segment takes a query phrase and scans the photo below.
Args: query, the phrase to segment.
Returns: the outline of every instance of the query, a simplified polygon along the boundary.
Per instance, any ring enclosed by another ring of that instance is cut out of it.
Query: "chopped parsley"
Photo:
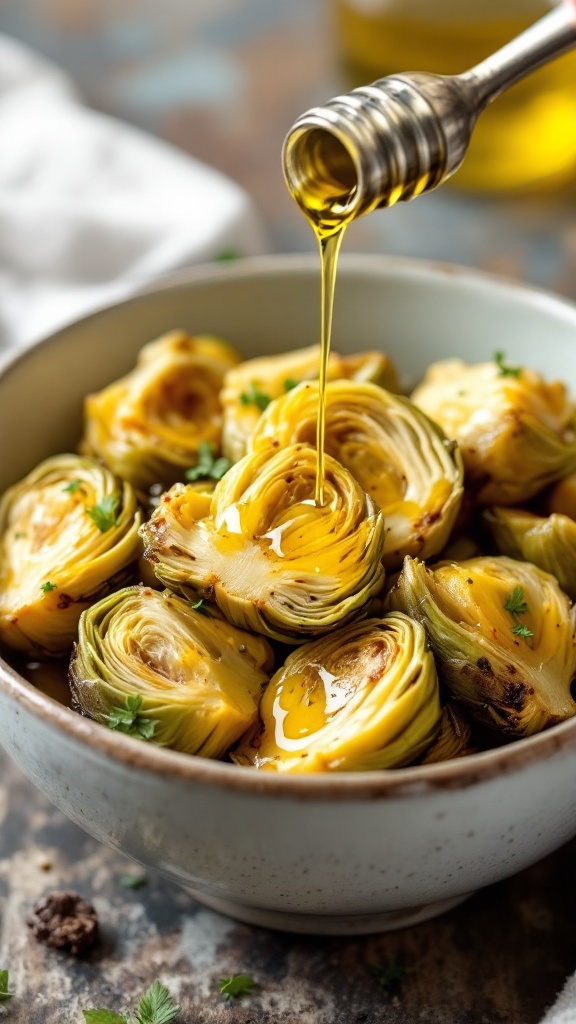
[[[198,447],[197,460],[196,466],[185,471],[185,479],[189,482],[194,482],[201,479],[207,479],[220,480],[233,464],[225,457],[214,458],[213,448],[210,442],[206,441],[201,441]]]
[[[210,617],[208,609],[205,607],[205,603],[204,599],[200,599],[195,602],[190,602],[190,606],[192,610],[196,611],[206,616]]]
[[[522,368],[517,366],[512,366],[506,363],[504,353],[500,352],[494,352],[494,360],[499,370],[499,375],[502,376],[519,377],[522,372]]]
[[[524,592],[522,586],[516,585],[512,592],[507,598],[503,606],[506,611],[512,616],[514,623],[512,628],[512,632],[515,636],[519,636],[526,640],[533,636],[533,632],[525,625],[519,621],[519,616],[527,614],[529,611],[527,603],[524,598]]]
[[[62,488],[63,491],[71,494],[75,494],[81,487],[83,482],[80,478],[72,481],[66,486]]]
[[[378,983],[382,988],[389,989],[401,982],[405,973],[405,969],[396,959],[390,959],[385,965],[371,965],[371,969]]]
[[[117,513],[119,502],[119,497],[112,495],[104,496],[95,506],[85,508],[86,512],[92,521],[102,533],[106,532],[117,524]]]
[[[0,1002],[8,1000],[12,998],[13,993],[9,991],[9,970],[0,970]]]
[[[104,1009],[82,1010],[86,1024],[173,1024],[180,1012],[180,1007],[175,1003],[166,987],[157,979],[148,989],[141,998],[136,1012],[129,1016]]]
[[[226,262],[240,258],[243,254],[239,251],[234,249],[227,249],[219,252],[214,258],[215,261],[220,262]]]
[[[149,740],[153,738],[159,720],[149,719],[140,714],[143,702],[142,695],[130,695],[125,698],[123,707],[113,708],[107,716],[107,723],[109,728],[135,738]]]
[[[251,994],[256,985],[255,981],[250,975],[244,974],[239,974],[226,978],[220,979],[219,984],[220,992],[225,1000],[237,999],[244,995]]]
[[[288,392],[295,388],[295,387],[301,382],[293,378],[288,378],[284,380],[283,385],[285,392]]]
[[[146,885],[148,881],[147,875],[143,874],[124,873],[118,876],[118,883],[124,888],[129,889],[138,889]]]
[[[47,581],[42,584],[40,589],[45,593],[49,593],[55,589],[57,589],[57,585]]]
[[[261,411],[265,410],[271,401],[271,397],[262,391],[256,382],[251,381],[247,389],[239,395],[240,404],[247,406],[253,404],[257,406]]]

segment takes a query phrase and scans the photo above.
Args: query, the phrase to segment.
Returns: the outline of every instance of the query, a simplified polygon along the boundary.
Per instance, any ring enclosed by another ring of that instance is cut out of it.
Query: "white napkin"
[[[125,296],[152,279],[176,268],[211,259],[230,249],[246,256],[266,251],[265,235],[255,207],[242,189],[226,177],[151,136],[83,106],[70,80],[57,68],[12,39],[0,36],[0,346],[24,345],[92,309]]]

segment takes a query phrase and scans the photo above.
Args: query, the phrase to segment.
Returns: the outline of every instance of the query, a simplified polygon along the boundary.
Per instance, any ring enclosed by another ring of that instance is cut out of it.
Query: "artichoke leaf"
[[[440,722],[440,728],[436,738],[420,760],[419,764],[431,764],[459,758],[477,752],[477,748],[473,745],[471,723],[460,707],[454,703],[450,702],[443,707]]]
[[[433,657],[427,648],[425,632],[419,623],[399,613],[393,613],[382,619],[363,620],[321,639],[304,645],[289,655],[283,667],[272,677],[263,695],[260,707],[261,725],[246,736],[230,755],[235,763],[264,770],[301,773],[395,768],[412,762],[430,745],[438,730],[441,714],[438,683]]]
[[[502,507],[494,507],[484,511],[483,518],[489,529],[496,548],[503,555],[533,563],[541,569],[555,576],[561,587],[572,599],[576,601],[576,522],[567,516],[555,513],[546,518],[522,509]]]
[[[111,594],[82,614],[70,668],[70,682],[75,705],[83,714],[108,725],[115,710],[124,707],[127,698],[142,698],[139,716],[154,723],[152,738],[156,744],[208,758],[220,758],[257,719],[261,693],[273,667],[273,651],[266,640],[239,630],[216,615],[207,616],[192,608],[186,600],[167,591],[160,592],[138,585]]]
[[[221,448],[222,410],[219,396],[226,372],[240,361],[240,356],[227,342],[209,335],[190,336],[182,331],[174,331],[144,346],[133,370],[98,393],[90,395],[85,399],[85,428],[82,451],[100,458],[118,475],[142,492],[159,483],[167,485],[182,479],[186,470],[196,464],[200,443],[210,444],[215,454]]]
[[[281,396],[303,381],[308,381],[318,377],[320,364],[320,345],[276,356],[262,357],[246,361],[226,374],[224,389],[221,396],[224,409],[224,422],[222,440],[223,453],[233,462],[239,461],[246,453],[248,440],[262,412],[270,401]],[[370,351],[343,357],[333,352],[329,356],[326,379],[333,380],[341,378],[372,382],[393,391],[400,390],[397,373],[389,358],[381,352]]]
[[[387,608],[402,611],[424,624],[435,657],[438,670],[453,699],[464,704],[473,718],[509,736],[531,735],[576,714],[576,705],[571,697],[570,686],[576,667],[575,616],[568,597],[563,593],[554,577],[531,564],[500,556],[484,556],[457,563],[440,563],[430,570],[420,561],[407,558],[395,585],[387,596]]]
[[[156,575],[167,587],[215,602],[229,622],[288,643],[299,643],[361,616],[366,602],[383,588],[384,572],[381,562],[385,525],[380,511],[339,462],[326,457],[325,504],[318,508],[314,501],[317,453],[307,445],[295,445],[279,452],[261,452],[245,456],[215,487],[210,516],[198,522],[190,513],[188,492],[184,488],[165,500],[142,529],[146,557],[152,561]]]
[[[81,612],[104,594],[130,581],[142,547],[138,532],[142,517],[132,486],[118,480],[110,471],[94,460],[64,453],[47,459],[5,493],[0,503],[0,639],[10,647],[39,656],[68,654],[75,638]]]
[[[457,441],[464,461],[466,481],[480,504],[519,505],[559,478],[576,471],[576,409],[561,381],[547,383],[541,375],[526,367],[516,374],[503,374],[497,362],[468,365],[459,360],[449,360],[429,366],[425,379],[412,395],[412,401],[441,426],[447,436]]]
[[[429,558],[439,553],[447,542],[459,511],[463,493],[463,465],[458,449],[428,417],[403,397],[392,394],[374,384],[335,380],[326,386],[325,450],[342,464],[381,508],[387,526],[383,560],[387,570],[399,569],[406,554]],[[315,446],[318,399],[318,383],[301,384],[270,404],[257,423],[249,443],[249,451],[279,448],[298,442]]]

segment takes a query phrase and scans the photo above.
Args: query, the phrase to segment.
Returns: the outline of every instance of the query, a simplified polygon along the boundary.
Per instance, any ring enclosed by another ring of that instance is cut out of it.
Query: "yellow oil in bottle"
[[[350,88],[362,85],[396,72],[423,71],[441,74],[458,74],[480,62],[544,15],[553,4],[544,0],[438,0],[434,4],[425,0],[334,0],[336,30]],[[576,176],[576,53],[568,53],[535,72],[500,96],[481,114],[462,166],[451,180],[454,185],[474,190],[495,191],[521,190],[566,182]]]

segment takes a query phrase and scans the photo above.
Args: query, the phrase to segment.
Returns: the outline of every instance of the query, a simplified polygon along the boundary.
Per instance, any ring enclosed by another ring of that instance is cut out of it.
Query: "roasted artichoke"
[[[123,732],[151,739],[157,744],[209,758],[220,758],[257,719],[261,693],[273,667],[273,653],[267,641],[235,628],[218,617],[204,615],[185,600],[169,592],[158,592],[139,585],[109,595],[82,615],[70,669],[70,682],[76,706],[86,715]]]
[[[244,739],[231,755],[237,764],[284,772],[312,772],[379,769],[398,767],[410,763],[431,743],[439,727],[441,709],[434,660],[427,648],[424,629],[416,622],[397,612],[383,619],[366,620],[299,648],[288,657],[283,667],[274,675],[264,693],[260,707],[262,725]]]
[[[530,735],[576,714],[576,705],[569,691],[576,667],[575,612],[555,578],[531,564],[504,557],[484,557],[428,568],[420,561],[407,558],[396,583],[387,597],[387,608],[402,611],[420,621],[426,629],[440,675],[455,700],[466,705],[474,718],[510,736]]]
[[[163,502],[142,530],[146,552],[159,579],[171,588],[215,602],[228,620],[239,626],[291,643],[302,642],[358,617],[369,598],[380,591],[385,576],[381,561],[384,539],[384,521],[380,511],[339,462],[326,457],[325,504],[318,508],[314,502],[317,457],[315,450],[306,445],[295,445],[273,454],[269,451],[250,454],[236,464],[216,486],[209,517],[197,522],[185,487]]]
[[[320,363],[320,346],[314,346],[277,356],[264,357],[247,361],[226,373],[225,385],[221,396],[224,408],[224,422],[222,442],[223,453],[235,463],[246,454],[248,440],[262,412],[272,400],[288,392],[300,382],[318,378]],[[380,352],[367,352],[352,356],[342,357],[332,352],[329,358],[327,373],[327,380],[346,378],[358,381],[371,381],[395,392],[399,386],[396,371],[387,356]]]
[[[419,764],[427,764],[438,763],[466,756],[477,751],[472,742],[472,732],[471,723],[460,707],[454,703],[447,703],[442,710],[439,733],[431,745],[420,760]]]
[[[21,481],[6,492],[0,503],[0,639],[13,648],[30,653],[56,655],[68,653],[75,638],[79,618],[82,611],[109,591],[128,582],[141,549],[138,530],[142,518],[132,487],[117,480],[111,472],[93,459],[65,454],[47,459]]]
[[[533,563],[541,569],[555,576],[562,588],[572,599],[576,601],[576,522],[567,516],[558,514],[543,517],[521,509],[501,507],[495,507],[484,511],[484,519],[489,529],[495,545],[499,552],[510,557]]]
[[[474,492],[479,503],[508,505],[521,503],[561,477],[576,470],[576,408],[560,382],[548,383],[532,369],[505,366],[501,358],[495,362],[469,366],[456,359],[435,364],[429,368],[424,381],[412,395],[412,401],[441,426],[447,436],[457,441],[463,456],[467,484]]]
[[[428,558],[440,552],[448,539],[459,509],[463,490],[463,465],[455,442],[447,442],[439,428],[405,398],[391,394],[377,385],[350,381],[333,381],[326,386],[325,450],[349,470],[360,485],[375,501],[383,512],[386,528],[383,561],[389,570],[399,569],[406,554]],[[250,451],[282,448],[288,445],[303,442],[315,447],[318,403],[318,383],[300,385],[270,404],[257,423],[249,443]]]
[[[82,451],[100,458],[117,474],[143,492],[158,482],[168,485],[183,478],[186,469],[197,463],[199,445],[205,441],[216,453],[221,446],[222,412],[219,396],[225,373],[239,362],[240,357],[232,347],[220,339],[205,335],[192,337],[181,331],[174,331],[143,347],[134,370],[99,393],[87,396],[85,403],[85,430]]]

